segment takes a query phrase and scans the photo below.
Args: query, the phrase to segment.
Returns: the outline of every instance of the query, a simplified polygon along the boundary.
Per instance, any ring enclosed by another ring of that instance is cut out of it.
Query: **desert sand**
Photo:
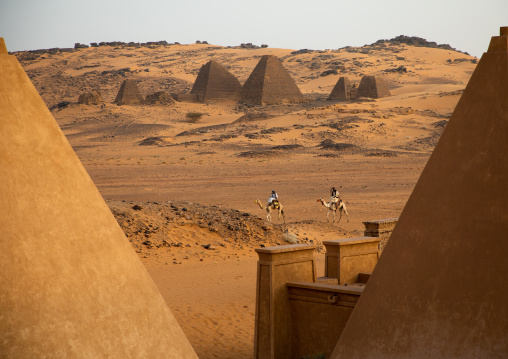
[[[475,57],[451,50],[386,43],[373,46],[309,52],[266,48],[259,49],[227,48],[205,44],[138,47],[104,46],[68,52],[34,54],[25,52],[16,54],[140,257],[200,358],[251,358],[253,353],[254,312],[256,265],[255,248],[296,241],[317,244],[318,273],[323,273],[323,240],[363,236],[363,221],[399,216],[444,127],[476,65]],[[143,96],[158,91],[188,93],[202,65],[212,58],[225,66],[243,84],[262,55],[278,55],[308,102],[265,106],[230,103],[203,104],[178,102],[171,106],[118,106],[112,103],[122,82],[127,78],[135,79]],[[334,102],[325,100],[340,76],[346,76],[357,85],[363,75],[384,76],[393,96],[355,102]],[[317,200],[322,197],[327,200],[331,186],[337,187],[348,208],[350,222],[343,217],[339,223],[326,222],[326,209]],[[253,200],[266,201],[272,189],[276,190],[285,210],[285,218],[268,223],[265,219],[266,214]],[[103,105],[77,105],[79,94],[98,89],[105,101]],[[337,74],[321,75],[329,70],[337,70]]]

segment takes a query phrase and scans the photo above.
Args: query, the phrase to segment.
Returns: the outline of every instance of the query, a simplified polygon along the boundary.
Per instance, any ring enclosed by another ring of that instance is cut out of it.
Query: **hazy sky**
[[[360,46],[399,35],[418,36],[440,44],[445,43],[479,57],[487,48],[491,36],[499,35],[499,26],[508,26],[508,0],[429,0],[423,1],[401,0],[312,0],[305,1],[259,0],[253,1],[231,0],[80,0],[0,0],[0,37],[4,37],[9,51],[14,51],[58,47],[73,47],[75,42],[84,43],[107,41],[141,42],[165,40],[169,42],[193,43],[197,40],[205,40],[212,44],[227,46],[250,42],[258,45],[267,44],[271,47],[298,49],[334,49],[345,46]]]

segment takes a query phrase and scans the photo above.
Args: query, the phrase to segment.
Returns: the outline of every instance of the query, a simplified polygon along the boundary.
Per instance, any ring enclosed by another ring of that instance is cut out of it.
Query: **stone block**
[[[315,282],[316,278],[314,256],[315,245],[296,244],[255,249],[259,257],[257,268],[256,313],[255,324],[254,359],[292,359],[291,352],[291,314],[286,283],[292,281]]]
[[[374,237],[359,237],[357,238],[352,238],[322,241],[326,249],[325,260],[325,277],[331,277],[338,278],[338,284],[341,285],[355,283],[359,282],[359,273],[364,272],[372,272],[379,258],[379,247],[380,238]]]

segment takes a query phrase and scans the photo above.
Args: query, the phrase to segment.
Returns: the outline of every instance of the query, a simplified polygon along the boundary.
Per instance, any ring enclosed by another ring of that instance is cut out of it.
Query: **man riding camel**
[[[273,203],[275,200],[274,206],[277,207],[278,203],[278,197],[277,193],[273,190],[272,190],[271,194],[268,200],[268,206],[272,205],[272,201]]]
[[[335,187],[332,187],[330,191],[331,195],[330,200],[331,203],[334,203],[339,202],[340,198],[340,195],[338,191]]]

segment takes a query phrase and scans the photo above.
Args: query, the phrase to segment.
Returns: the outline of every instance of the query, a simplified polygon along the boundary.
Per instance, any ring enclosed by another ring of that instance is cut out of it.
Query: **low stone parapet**
[[[362,292],[364,287],[354,287],[316,283],[289,282],[287,286],[291,316],[292,358],[329,358]]]
[[[315,245],[297,244],[255,249],[259,257],[257,268],[256,310],[254,348],[254,359],[279,359],[292,358],[291,313],[286,283],[294,281],[312,283],[316,282],[316,276],[314,256]]]
[[[359,237],[355,238],[351,238],[332,240],[322,242],[326,249],[325,260],[325,278],[337,278],[339,286],[359,282],[359,274],[372,272],[379,258],[380,253],[379,249],[379,243],[381,239],[377,237]]]

